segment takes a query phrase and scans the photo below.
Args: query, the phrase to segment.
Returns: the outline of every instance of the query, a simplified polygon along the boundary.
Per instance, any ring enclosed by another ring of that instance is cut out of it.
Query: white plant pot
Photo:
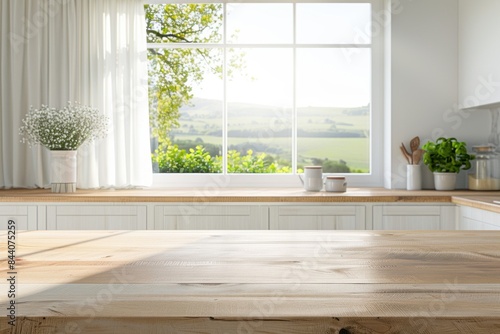
[[[76,191],[77,169],[77,151],[50,151],[51,162],[50,160],[51,169],[50,176],[52,192],[59,193],[70,193]]]
[[[456,188],[456,183],[457,173],[446,173],[434,172],[434,181],[435,189],[444,191],[451,190],[455,190]]]

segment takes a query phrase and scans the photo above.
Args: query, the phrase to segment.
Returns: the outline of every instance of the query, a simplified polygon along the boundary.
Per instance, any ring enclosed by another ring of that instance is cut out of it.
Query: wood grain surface
[[[182,202],[191,203],[224,202],[293,202],[304,203],[367,202],[409,202],[450,203],[453,196],[496,196],[500,199],[500,191],[479,192],[466,190],[446,191],[424,190],[417,191],[395,190],[380,188],[357,188],[349,187],[346,193],[324,192],[308,192],[300,188],[187,188],[165,189],[156,188],[117,190],[86,190],[78,189],[75,193],[65,194],[51,193],[49,189],[16,189],[0,190],[0,202],[145,202]]]
[[[434,333],[500,333],[500,232],[487,231],[173,231],[23,231],[17,234],[16,255],[17,286],[16,291],[16,327],[8,326],[6,316],[0,320],[0,333]],[[0,251],[2,277],[7,277],[7,247],[2,241]],[[7,284],[2,279],[0,299],[1,305],[8,305]],[[1,233],[0,238],[6,241],[6,233]]]
[[[485,210],[497,213],[500,213],[500,194],[495,195],[489,194],[488,196],[484,195],[478,196],[479,195],[471,196],[452,196],[452,202],[456,204],[470,207],[478,209]]]

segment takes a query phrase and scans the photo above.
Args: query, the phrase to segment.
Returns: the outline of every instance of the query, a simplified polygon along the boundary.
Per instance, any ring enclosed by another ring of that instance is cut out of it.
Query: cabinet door
[[[36,206],[21,205],[13,204],[8,204],[4,205],[0,205],[0,230],[6,231],[9,219],[15,221],[16,230],[37,230],[37,210]]]
[[[253,205],[226,205],[202,203],[190,205],[186,204],[157,206],[155,209],[155,218],[154,229],[160,229],[193,230],[268,230],[268,210],[267,206]]]
[[[105,205],[86,204],[64,205],[51,205],[47,206],[47,230],[131,230],[146,229],[147,218],[146,215],[147,210],[145,205],[118,205],[111,203]]]
[[[375,205],[373,208],[373,230],[452,230],[456,229],[456,212],[457,208],[453,205],[445,206],[417,205]]]
[[[500,56],[500,45],[496,42],[497,38],[497,34],[500,29],[500,22],[497,15],[500,11],[500,1],[496,0],[460,0],[459,6],[459,101],[463,103],[468,107],[486,106],[500,103],[500,91],[497,87],[498,78],[500,77],[500,69],[498,65],[498,60]]]
[[[365,229],[365,206],[343,205],[328,206],[322,205],[293,205],[288,206],[270,206],[270,229],[275,230],[348,230]]]
[[[498,213],[488,211],[475,208],[460,206],[460,213],[459,230],[500,230],[500,214]]]

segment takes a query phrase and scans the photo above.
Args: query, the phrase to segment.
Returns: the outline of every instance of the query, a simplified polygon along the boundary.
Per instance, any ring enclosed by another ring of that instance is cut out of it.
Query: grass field
[[[350,168],[368,172],[370,154],[369,131],[370,127],[369,106],[349,109],[341,108],[321,108],[315,107],[299,108],[297,112],[297,125],[303,136],[298,138],[297,147],[298,165],[309,165],[313,159],[331,160],[335,161],[344,160]],[[266,153],[282,160],[286,160],[291,162],[292,142],[289,135],[291,131],[291,110],[274,108],[267,106],[247,104],[230,104],[228,111],[228,127],[229,133],[228,146],[250,143],[262,148],[258,153]],[[220,101],[193,99],[193,106],[181,109],[180,127],[172,132],[175,140],[201,140],[205,143],[221,146],[222,140],[219,135],[215,136],[210,134],[220,132],[222,127],[222,106]],[[239,133],[231,135],[231,131],[236,131]],[[342,139],[341,134],[348,134]]]
[[[335,160],[342,160],[346,161],[349,167],[365,171],[369,171],[369,140],[366,138],[299,138],[298,143],[298,163],[306,165],[311,163],[312,158]],[[272,146],[282,148],[284,153],[279,155],[279,159],[285,159],[291,162],[291,146],[289,138],[264,138],[252,140],[254,142],[263,143]],[[221,138],[212,136],[203,136],[202,138],[205,143],[209,143],[217,145],[221,145]],[[246,138],[229,138],[228,143],[230,145],[242,144],[251,141]],[[177,135],[175,139],[186,140],[194,140],[201,137],[194,135]]]

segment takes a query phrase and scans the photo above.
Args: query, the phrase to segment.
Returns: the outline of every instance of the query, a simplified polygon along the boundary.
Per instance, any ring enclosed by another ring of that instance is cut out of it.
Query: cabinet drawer
[[[304,205],[296,205],[292,206],[278,206],[270,208],[270,228],[274,230],[352,230],[365,228],[365,207],[363,206],[344,205],[328,206]]]
[[[16,230],[37,230],[37,206],[27,205],[8,204],[6,205],[0,205],[0,230],[7,231],[8,221],[12,220],[15,222]]]
[[[155,216],[154,229],[161,229],[190,230],[266,230],[269,228],[268,223],[268,209],[266,206],[254,205],[214,205],[210,204],[194,205],[184,205],[175,205],[159,206],[155,208]]]
[[[470,207],[460,207],[460,216],[459,229],[464,230],[500,230],[500,214],[493,212]]]
[[[51,205],[47,206],[47,230],[129,230],[146,229],[147,221],[147,210],[145,205],[115,205],[111,203],[108,205],[94,205],[90,204],[72,205]]]
[[[378,230],[452,230],[456,229],[456,207],[452,205],[443,206],[433,205],[376,205],[373,208],[373,229]]]

